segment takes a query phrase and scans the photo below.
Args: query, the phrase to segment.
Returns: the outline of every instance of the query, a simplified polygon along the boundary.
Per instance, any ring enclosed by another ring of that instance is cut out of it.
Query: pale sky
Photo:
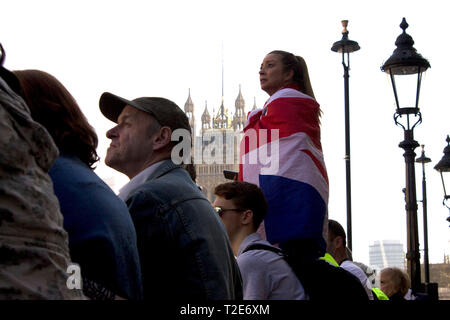
[[[449,210],[442,205],[443,191],[439,174],[432,168],[442,158],[446,135],[450,133],[450,111],[448,99],[448,75],[450,71],[447,12],[444,8],[445,1],[321,1],[244,1],[136,1],[42,1],[6,0],[2,3],[2,18],[0,22],[0,41],[6,51],[5,67],[9,69],[38,69],[51,73],[61,81],[75,98],[100,138],[99,154],[102,160],[96,171],[104,180],[113,176],[118,187],[127,182],[127,178],[104,166],[103,160],[109,140],[104,135],[114,124],[103,117],[98,108],[99,97],[106,90],[129,99],[145,96],[161,96],[171,99],[183,108],[190,88],[196,117],[199,121],[207,100],[210,114],[220,106],[222,87],[222,51],[224,64],[224,105],[233,112],[240,84],[248,112],[252,108],[254,99],[260,108],[268,97],[259,87],[258,69],[264,56],[274,49],[285,50],[303,56],[308,65],[312,86],[323,111],[322,124],[322,145],[330,182],[329,217],[338,221],[346,228],[344,105],[344,83],[341,55],[330,50],[333,43],[341,39],[341,20],[349,19],[349,38],[358,42],[362,49],[351,54],[350,95],[353,251],[355,261],[369,263],[369,247],[375,240],[400,240],[406,249],[406,218],[404,196],[401,189],[405,186],[405,168],[403,152],[397,145],[403,140],[403,130],[395,125],[393,119],[395,105],[390,79],[379,68],[395,49],[395,40],[401,32],[399,25],[404,16],[410,26],[407,31],[415,41],[414,47],[430,62],[431,67],[423,77],[420,100],[423,121],[414,131],[415,140],[425,145],[426,155],[433,160],[426,166],[428,211],[429,255],[431,263],[443,263],[444,252],[449,254]],[[422,166],[416,165],[417,200],[421,200]],[[423,250],[422,206],[419,202],[418,216],[420,244]],[[420,156],[420,146],[415,153]]]

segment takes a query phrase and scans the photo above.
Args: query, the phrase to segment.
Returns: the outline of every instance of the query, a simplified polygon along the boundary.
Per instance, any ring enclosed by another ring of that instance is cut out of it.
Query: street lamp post
[[[422,164],[422,196],[423,218],[424,240],[424,268],[425,282],[426,284],[430,282],[429,275],[429,270],[428,247],[428,236],[427,213],[427,203],[426,184],[425,167],[425,163],[431,162],[431,159],[425,156],[424,145],[422,145],[422,153],[420,157],[416,159],[416,162]]]
[[[427,212],[427,201],[426,184],[425,167],[425,163],[431,162],[431,159],[425,156],[424,145],[422,145],[422,153],[420,157],[416,159],[416,162],[422,164],[422,194],[423,216],[424,242],[424,269],[425,281],[424,290],[428,295],[431,300],[438,300],[438,283],[431,283],[430,280],[429,266],[428,245],[428,235]]]
[[[417,209],[415,173],[414,161],[415,157],[414,149],[420,145],[414,140],[413,129],[423,120],[418,106],[422,73],[427,70],[430,66],[429,62],[420,55],[413,46],[414,42],[411,36],[405,32],[408,25],[404,17],[400,26],[403,31],[397,38],[395,43],[397,47],[387,61],[382,65],[381,70],[389,74],[393,88],[396,105],[396,111],[394,115],[395,124],[403,128],[404,132],[404,140],[398,145],[405,151],[404,155],[406,168],[406,188],[405,193],[407,224],[407,267],[411,280],[411,286],[413,293],[419,292],[423,290],[421,282],[420,265],[420,256],[418,236]],[[411,84],[416,87],[415,100],[412,105],[406,106],[404,101],[408,94],[406,90],[404,95],[400,95],[402,89],[408,89],[407,84]],[[406,124],[401,121],[402,117],[406,117]]]
[[[342,20],[341,23],[344,28],[342,32],[342,39],[334,43],[331,50],[335,52],[342,53],[342,63],[344,70],[344,82],[345,104],[345,151],[346,171],[346,188],[347,210],[347,245],[350,250],[352,250],[352,238],[351,203],[351,183],[350,150],[350,131],[349,108],[349,80],[350,58],[350,53],[359,50],[360,48],[357,42],[348,39],[348,32],[347,28],[348,24],[348,20]]]
[[[448,183],[448,174],[450,171],[450,137],[448,134],[446,140],[447,144],[447,145],[444,149],[444,155],[437,165],[433,168],[435,169],[440,173],[441,177],[442,185],[443,183],[444,197],[443,203],[450,211],[450,206],[446,204],[449,199],[450,199],[450,195],[447,194],[444,177],[444,172],[446,175],[447,181]],[[447,219],[450,223],[450,215]]]

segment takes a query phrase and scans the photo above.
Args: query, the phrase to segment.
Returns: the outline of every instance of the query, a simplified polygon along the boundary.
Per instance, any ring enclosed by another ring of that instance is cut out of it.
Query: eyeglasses
[[[236,208],[230,209],[223,209],[219,207],[214,207],[215,210],[220,217],[222,217],[224,213],[229,211],[238,212],[243,212],[247,210],[245,209],[240,209]]]

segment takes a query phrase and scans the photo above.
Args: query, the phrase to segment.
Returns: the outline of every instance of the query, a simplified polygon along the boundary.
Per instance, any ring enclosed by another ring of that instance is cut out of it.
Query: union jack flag
[[[326,235],[328,195],[329,191],[328,179],[320,141],[319,104],[312,98],[293,88],[285,87],[271,96],[262,109],[255,110],[249,113],[240,149],[240,161],[239,180],[248,182],[258,185],[266,196],[268,203],[268,212],[265,219],[258,232],[271,243],[279,243],[289,240],[304,238],[314,238],[323,239]]]

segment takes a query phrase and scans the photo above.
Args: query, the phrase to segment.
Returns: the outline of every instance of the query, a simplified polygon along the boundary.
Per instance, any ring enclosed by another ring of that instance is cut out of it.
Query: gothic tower
[[[223,61],[222,63],[222,95],[221,104],[216,114],[213,107],[212,117],[208,111],[207,103],[205,100],[205,108],[201,117],[201,129],[198,137],[193,129],[194,140],[199,148],[193,147],[200,152],[194,154],[200,161],[195,164],[196,176],[196,183],[201,187],[204,194],[212,203],[215,199],[214,190],[217,185],[227,181],[224,175],[225,170],[237,172],[239,169],[239,148],[243,133],[243,129],[246,118],[245,109],[245,102],[242,95],[241,86],[239,86],[239,92],[235,104],[235,112],[233,117],[224,106],[224,100]],[[191,123],[191,128],[195,128],[194,111],[194,107],[189,91],[189,95],[185,105],[185,111]]]
[[[238,130],[240,131],[243,130],[246,118],[245,111],[245,102],[242,95],[241,90],[241,85],[239,85],[239,92],[235,102],[235,113],[233,119],[233,128],[235,131]]]
[[[252,110],[252,111],[257,109],[256,101],[256,97],[254,97],[254,104]]]
[[[190,93],[190,88],[187,100],[184,106],[184,110],[189,120],[189,122],[191,129],[192,137],[195,137],[196,133],[195,128],[196,130],[195,122],[194,109],[194,105],[192,101]]]
[[[201,117],[202,124],[201,131],[201,135],[203,135],[204,131],[208,129],[211,129],[211,118],[207,108],[207,103],[205,100],[205,109]]]
[[[213,121],[213,129],[225,129],[229,128],[228,121],[228,114],[224,106],[224,100],[222,96],[222,100],[221,105],[218,110],[217,115],[214,116]]]

